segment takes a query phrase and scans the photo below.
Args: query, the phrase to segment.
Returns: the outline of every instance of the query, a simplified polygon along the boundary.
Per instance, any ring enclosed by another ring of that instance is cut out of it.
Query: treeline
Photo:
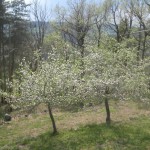
[[[13,80],[13,75],[16,70],[18,67],[23,57],[28,57],[30,56],[29,52],[30,52],[29,48],[27,45],[29,39],[28,20],[28,15],[27,6],[24,1],[20,0],[18,1],[6,2],[2,0],[0,2],[0,89],[5,92],[8,91],[12,92],[11,91],[12,89],[7,86],[7,82]],[[4,97],[1,97],[1,102],[5,104],[5,100]]]
[[[58,6],[55,9],[55,19],[50,19],[51,11],[46,8],[41,6],[39,0],[33,0],[30,4],[26,4],[24,0],[12,0],[11,2],[7,2],[4,0],[0,0],[0,92],[12,92],[12,87],[8,83],[9,81],[13,82],[13,77],[23,58],[30,63],[30,67],[34,72],[38,66],[38,62],[35,53],[40,53],[40,59],[47,59],[47,53],[51,54],[52,59],[58,55],[62,57],[66,61],[71,59],[75,62],[76,60],[80,61],[80,67],[84,70],[84,58],[89,53],[86,49],[86,45],[95,45],[100,48],[102,47],[107,43],[107,48],[116,51],[116,43],[122,43],[126,42],[126,47],[135,49],[137,61],[143,60],[150,55],[150,49],[149,45],[150,35],[150,20],[149,16],[150,10],[150,5],[148,1],[144,0],[106,0],[103,2],[99,1],[90,3],[85,0],[70,0],[66,7]],[[5,97],[1,93],[1,104],[5,104]],[[115,41],[114,43],[111,41],[106,42],[107,38],[105,37],[112,37]],[[68,49],[68,44],[71,44],[73,50]],[[81,78],[83,78],[86,72],[82,71]],[[51,30],[47,27],[53,28]]]
[[[0,3],[0,91],[7,92],[11,92],[12,90],[10,86],[8,86],[8,82],[12,82],[13,80],[13,76],[23,58],[25,57],[27,61],[31,61],[30,62],[34,59],[33,56],[34,51],[40,48],[43,42],[45,29],[47,25],[47,24],[46,20],[41,20],[43,19],[39,16],[42,15],[42,11],[37,17],[36,11],[40,11],[37,5],[37,1],[33,2],[33,6],[31,8],[31,4],[26,4],[24,0],[14,0],[10,2],[9,1],[1,0]],[[0,99],[1,104],[6,103],[5,98],[1,94]],[[34,14],[33,16],[35,20],[35,22],[30,19],[30,15]],[[30,11],[32,10],[33,12]]]

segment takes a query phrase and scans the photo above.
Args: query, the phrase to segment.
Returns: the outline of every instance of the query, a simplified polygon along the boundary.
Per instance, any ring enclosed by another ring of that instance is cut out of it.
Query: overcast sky
[[[57,4],[64,5],[66,4],[68,0],[39,0],[42,5],[43,3],[43,6],[46,2],[48,8],[53,8],[51,9],[55,8],[55,7]],[[91,1],[95,2],[93,1],[97,2],[100,2],[104,0],[88,0],[89,2]],[[32,2],[32,0],[25,0],[25,1],[27,4]],[[5,0],[8,1],[12,1],[10,0]]]
[[[56,14],[52,12],[55,12],[52,10],[54,10],[56,5],[59,4],[61,6],[65,6],[69,0],[37,0],[41,3],[40,4],[44,6],[46,3],[47,10],[51,10],[52,15],[51,13],[51,20],[55,15]],[[32,4],[32,1],[34,0],[25,0],[26,4]],[[92,0],[92,2],[94,2],[94,1],[99,3],[100,2],[104,1],[102,0]],[[4,0],[7,1],[12,1],[10,0]],[[86,0],[90,2],[91,0]]]
[[[53,9],[57,4],[64,5],[66,5],[64,4],[68,1],[66,0],[39,0],[41,4],[43,4],[44,6],[45,2],[48,8],[52,8]],[[32,0],[25,0],[25,1],[27,4],[32,2]],[[10,0],[5,0],[8,1],[12,1]]]

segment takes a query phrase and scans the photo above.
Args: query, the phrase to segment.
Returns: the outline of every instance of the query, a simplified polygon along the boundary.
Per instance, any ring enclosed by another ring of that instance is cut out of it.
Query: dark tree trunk
[[[106,96],[105,100],[105,104],[106,112],[106,124],[109,125],[110,125],[111,121],[110,115],[110,111],[109,107],[108,98]]]
[[[98,22],[100,22],[96,19],[97,24],[96,22],[96,24],[98,32],[98,33],[97,46],[100,47],[100,42],[101,36],[102,30],[101,32],[102,26],[102,22],[99,26]]]
[[[6,91],[6,64],[5,57],[4,42],[4,26],[3,22],[1,23],[0,24],[0,58],[1,62],[0,60],[1,66],[1,71],[0,69],[1,73],[0,74],[1,78],[0,78],[3,82],[1,84],[1,88],[5,93]],[[1,102],[2,104],[6,104],[5,98],[2,96],[1,97]]]
[[[144,35],[144,39],[143,44],[142,55],[142,59],[143,61],[145,57],[146,45],[146,40],[147,36],[145,32]]]
[[[140,30],[141,31],[142,30],[141,27],[142,27],[140,23],[139,31],[138,40],[137,38],[138,43],[137,52],[137,61],[141,60],[140,59],[141,43],[142,37]]]
[[[2,34],[3,31],[2,30],[2,25],[0,22],[0,80],[4,79],[2,77],[2,70],[3,72],[2,63],[2,55],[3,57],[2,52],[2,37],[3,39]],[[3,86],[1,81],[0,84],[0,89],[3,89]],[[2,100],[2,97],[0,94],[0,104]],[[1,6],[1,2],[0,0],[0,4]]]
[[[106,87],[105,94],[106,95],[105,100],[106,116],[106,124],[109,125],[110,125],[111,121],[110,114],[110,110],[108,101],[109,87]]]
[[[57,130],[54,118],[52,112],[52,110],[50,104],[48,104],[48,109],[50,118],[51,118],[53,129],[53,134],[56,134],[57,132]]]
[[[85,73],[84,60],[83,61],[85,53],[84,46],[84,40],[85,36],[84,36],[79,39],[78,40],[78,46],[80,50],[81,56],[81,68],[82,72],[81,75],[81,79],[84,77]]]
[[[100,47],[101,34],[102,31],[101,30],[102,26],[100,25],[99,27],[97,24],[98,32],[98,42],[97,40],[98,44],[98,47]]]

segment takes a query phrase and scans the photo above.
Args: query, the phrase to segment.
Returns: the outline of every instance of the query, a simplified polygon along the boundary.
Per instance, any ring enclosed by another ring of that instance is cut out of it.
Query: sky
[[[56,6],[56,5],[65,6],[66,6],[66,5],[69,0],[37,0],[39,1],[41,5],[45,6],[46,3],[46,7],[48,11],[49,9],[51,12],[51,19],[53,19],[55,15],[54,11],[55,12],[54,10]],[[33,3],[31,2],[35,0],[25,0],[26,4],[31,4]],[[101,2],[104,0],[92,0],[94,2]],[[12,1],[10,0],[4,0],[7,1]],[[86,0],[90,2],[91,0]]]
[[[40,3],[44,5],[45,4],[47,4],[47,7],[54,8],[57,4],[64,5],[65,5],[65,4],[67,0],[40,0]],[[25,0],[26,3],[28,3],[33,0]]]
[[[54,9],[57,4],[61,5],[59,6],[64,6],[67,2],[69,0],[39,0],[41,4],[44,4],[42,5],[46,4],[48,8]],[[25,0],[25,1],[27,4],[32,2],[32,0]],[[94,2],[98,1],[96,2],[100,1],[99,2],[104,0],[87,0],[90,2],[91,1],[96,1]],[[10,0],[5,0],[8,1],[12,1]]]
[[[41,4],[42,5],[46,4],[48,8],[54,9],[57,4],[64,5],[66,4],[67,0],[39,0]],[[32,2],[32,0],[25,0],[26,4],[28,4]],[[10,0],[5,0],[8,1],[12,1]]]

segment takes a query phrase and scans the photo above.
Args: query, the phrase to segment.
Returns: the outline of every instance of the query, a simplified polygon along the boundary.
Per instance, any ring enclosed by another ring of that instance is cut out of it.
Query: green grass
[[[150,143],[149,145],[150,137],[150,133],[147,133],[146,131],[139,127],[134,128],[134,126],[126,125],[115,125],[115,124],[109,127],[108,127],[104,124],[99,125],[93,124],[94,125],[89,125],[82,127],[81,127],[77,130],[72,130],[65,132],[61,133],[58,135],[54,137],[50,136],[50,134],[46,133],[40,136],[35,139],[33,139],[29,142],[30,148],[30,149],[41,150],[39,149],[45,150],[49,149],[54,150],[70,150],[91,149],[115,149],[113,150],[122,149],[144,150],[150,148]]]
[[[150,123],[149,112],[147,115],[147,111],[144,111],[144,114],[136,115],[138,116],[132,116],[132,112],[135,115],[135,110],[133,109],[128,119],[124,120],[121,118],[112,122],[111,126],[107,126],[104,122],[97,122],[94,120],[88,123],[85,121],[87,116],[91,117],[95,116],[95,120],[99,116],[104,115],[102,111],[98,111],[99,109],[94,112],[91,110],[75,113],[70,113],[66,112],[62,113],[61,112],[55,113],[56,122],[60,133],[54,136],[50,133],[52,132],[51,125],[48,114],[38,116],[36,115],[30,118],[23,118],[16,121],[11,122],[10,124],[6,124],[0,127],[0,150],[150,150]],[[112,114],[113,117],[122,117],[122,113],[127,118],[126,114],[124,113],[123,109],[119,110],[112,107],[112,110],[115,110]],[[68,124],[74,120],[77,121],[76,122],[80,120],[82,118],[83,122],[79,124]],[[125,107],[121,105],[121,108]],[[121,114],[115,112],[117,111]],[[124,106],[127,107],[127,105]]]
[[[107,150],[124,150],[122,149],[129,150],[149,150],[150,148],[150,119],[147,117],[142,117],[144,118],[140,118],[136,119],[132,122],[124,124],[118,123],[113,123],[110,127],[105,125],[106,124],[93,124],[79,127],[79,128],[75,130],[73,129],[67,131],[63,131],[58,134],[59,135],[53,136],[49,133],[51,132],[47,132],[35,138],[27,137],[17,138],[19,139],[5,148],[7,149],[16,150],[20,149],[39,150],[85,150],[98,150],[102,149]]]

